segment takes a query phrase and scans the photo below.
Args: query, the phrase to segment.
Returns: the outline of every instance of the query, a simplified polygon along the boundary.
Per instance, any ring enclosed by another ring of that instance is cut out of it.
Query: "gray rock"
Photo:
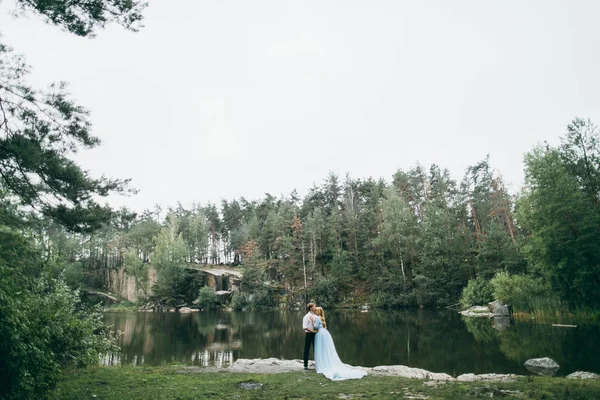
[[[422,369],[417,368],[413,368],[401,365],[393,365],[391,366],[377,366],[372,368],[371,371],[384,375],[391,376],[398,376],[407,378],[418,379],[441,380],[441,381],[454,380],[454,378],[447,374],[443,373],[433,373],[429,371]]]
[[[474,306],[466,310],[461,311],[460,313],[465,316],[472,317],[485,317],[487,318],[492,317],[495,315],[493,313],[489,312],[489,308],[484,306]]]
[[[457,377],[457,381],[469,382],[480,381],[508,382],[513,381],[520,377],[519,375],[509,374],[474,374],[470,373],[468,374],[464,374]]]
[[[188,307],[181,307],[179,310],[180,313],[186,313],[197,312],[200,310],[196,309],[192,309]]]
[[[261,389],[263,386],[264,385],[260,383],[250,382],[242,382],[244,383],[240,383],[240,387],[247,390],[252,390]]]
[[[567,379],[600,379],[600,375],[594,373],[581,371],[577,371],[567,376]]]
[[[546,357],[542,358],[530,359],[525,362],[524,365],[529,371],[535,374],[545,376],[554,376],[559,369],[559,365],[553,360]]]
[[[490,312],[496,316],[510,316],[510,311],[508,306],[500,301],[499,300],[495,300],[495,301],[488,303],[489,309]]]

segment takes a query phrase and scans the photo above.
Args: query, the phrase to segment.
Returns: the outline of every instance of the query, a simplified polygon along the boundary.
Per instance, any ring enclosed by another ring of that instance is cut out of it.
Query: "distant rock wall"
[[[144,292],[142,288],[138,286],[135,277],[126,273],[124,269],[110,269],[104,270],[103,282],[103,286],[113,293],[122,298],[132,302],[137,302],[144,298]],[[241,271],[228,268],[211,269],[211,268],[200,269],[196,267],[190,267],[189,270],[195,270],[199,274],[205,277],[207,284],[217,292],[227,291],[228,292],[239,291],[242,278]],[[146,295],[151,296],[151,288],[157,280],[157,275],[156,270],[152,267],[148,267],[147,272],[147,281],[146,286],[147,288]]]
[[[124,269],[120,268],[121,269],[109,269],[105,270],[104,282],[104,286],[112,292],[120,297],[132,302],[137,302],[145,296],[142,287],[138,287],[135,277],[126,273]],[[146,292],[147,296],[151,295],[151,288],[157,280],[156,270],[150,266],[147,270],[147,282],[145,286],[148,288]]]

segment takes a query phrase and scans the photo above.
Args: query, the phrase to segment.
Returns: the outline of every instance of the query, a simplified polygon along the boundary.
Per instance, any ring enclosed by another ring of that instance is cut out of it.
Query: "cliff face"
[[[124,269],[110,269],[104,270],[103,284],[111,292],[131,302],[137,302],[152,295],[151,287],[156,283],[157,279],[156,270],[152,267],[148,267],[147,272],[147,282],[143,285],[138,284],[135,277],[126,273]],[[186,269],[194,270],[203,277],[205,282],[214,290],[218,292],[226,291],[231,292],[239,290],[242,278],[241,271],[226,267],[216,268],[199,268],[195,266]]]
[[[134,276],[127,274],[123,268],[117,269],[109,269],[105,270],[104,285],[107,288],[113,293],[131,302],[137,302],[142,299],[151,295],[151,288],[157,280],[156,270],[150,266],[147,270],[147,282],[144,286],[137,284],[136,279]]]

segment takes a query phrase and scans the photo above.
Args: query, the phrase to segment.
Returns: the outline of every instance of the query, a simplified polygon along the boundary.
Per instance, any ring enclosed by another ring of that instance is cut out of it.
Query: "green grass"
[[[172,365],[159,367],[99,367],[66,371],[53,398],[54,400],[79,399],[113,400],[130,399],[140,400],[151,399],[163,400],[222,399],[405,399],[411,398],[448,399],[479,399],[494,397],[533,399],[600,399],[600,381],[569,380],[565,378],[523,378],[513,383],[451,382],[428,386],[423,381],[396,377],[370,375],[360,380],[332,382],[312,370],[299,372],[276,374],[252,374],[232,373],[215,369],[189,368],[182,366]],[[248,390],[239,386],[244,382],[259,383],[263,385],[260,389]],[[519,397],[508,396],[503,390],[520,391]]]

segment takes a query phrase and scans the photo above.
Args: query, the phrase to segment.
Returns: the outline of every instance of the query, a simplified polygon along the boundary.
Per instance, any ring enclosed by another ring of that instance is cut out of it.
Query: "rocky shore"
[[[522,375],[508,374],[462,374],[455,378],[445,373],[438,373],[432,372],[422,369],[409,367],[401,365],[394,365],[390,366],[378,366],[370,368],[356,366],[355,368],[365,371],[370,375],[397,376],[407,378],[437,381],[450,381],[473,382],[479,381],[486,382],[511,382],[523,377]],[[268,358],[266,359],[239,359],[233,363],[226,370],[230,372],[246,373],[269,374],[303,371],[303,361],[299,359],[289,360],[283,360],[275,358]],[[599,375],[587,372],[577,371],[566,378],[577,379],[600,379]],[[315,367],[313,361],[309,361],[309,369],[314,371]]]

